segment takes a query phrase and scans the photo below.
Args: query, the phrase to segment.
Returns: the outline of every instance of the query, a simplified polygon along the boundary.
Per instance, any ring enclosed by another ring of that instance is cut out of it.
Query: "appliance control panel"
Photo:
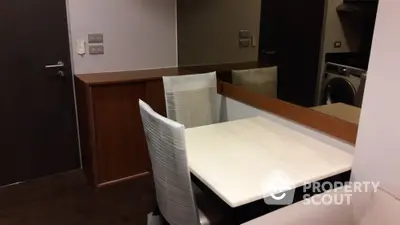
[[[345,65],[344,65],[333,63],[328,62],[325,67],[325,74],[330,73],[328,74],[333,74],[345,76],[352,76],[361,77],[366,75],[367,71],[362,69]]]

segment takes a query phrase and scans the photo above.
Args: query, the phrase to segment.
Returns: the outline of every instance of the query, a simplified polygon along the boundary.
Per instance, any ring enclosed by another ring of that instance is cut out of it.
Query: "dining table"
[[[262,117],[255,117],[225,122],[193,128],[189,128],[185,131],[188,161],[193,181],[202,189],[218,198],[232,210],[232,214],[240,224],[251,220],[278,209],[302,200],[307,197],[326,191],[322,187],[318,190],[312,187],[326,183],[325,189],[334,183],[349,181],[353,158],[352,154],[323,141],[310,136],[276,121]],[[282,204],[276,204],[276,198],[287,194],[288,199]]]

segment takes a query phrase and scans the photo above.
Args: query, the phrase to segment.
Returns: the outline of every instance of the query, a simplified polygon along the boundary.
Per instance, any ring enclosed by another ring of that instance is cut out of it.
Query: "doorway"
[[[65,0],[43,0],[39,2],[28,0],[3,0],[0,6],[0,44],[2,51],[0,59],[0,186],[76,169],[80,168],[78,142],[73,89],[73,79],[71,67],[68,26]]]

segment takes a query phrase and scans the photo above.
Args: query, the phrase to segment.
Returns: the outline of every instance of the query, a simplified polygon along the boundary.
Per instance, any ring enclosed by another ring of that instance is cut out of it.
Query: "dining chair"
[[[167,117],[184,125],[188,128],[212,124],[219,122],[220,99],[217,93],[217,83],[216,72],[210,73],[179,76],[165,76],[163,79],[165,94]]]
[[[345,191],[347,188],[340,188],[329,192],[311,197],[312,201],[308,200],[302,201],[278,210],[242,225],[263,225],[267,224],[282,225],[377,225],[381,224],[390,225],[396,225],[400,224],[400,217],[398,213],[400,210],[400,201],[384,190],[380,189],[376,192],[355,192],[351,193],[350,201],[348,203],[344,195],[349,193]],[[339,201],[341,204],[335,203]]]
[[[277,98],[278,80],[278,70],[277,66],[272,67],[262,68],[255,69],[243,70],[232,70],[232,82],[234,85],[241,86],[253,92],[267,96],[273,98]]]
[[[222,219],[223,213],[217,202],[213,199],[209,198],[196,187],[191,181],[185,141],[185,127],[183,125],[157,114],[151,107],[141,100],[139,100],[140,112],[144,129],[153,170],[153,175],[156,192],[157,201],[159,210],[167,222],[171,225],[199,225],[216,224]]]

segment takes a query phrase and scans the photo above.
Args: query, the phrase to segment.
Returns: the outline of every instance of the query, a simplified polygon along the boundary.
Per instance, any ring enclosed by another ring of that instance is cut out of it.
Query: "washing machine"
[[[367,71],[359,68],[333,63],[328,62],[325,67],[324,79],[322,89],[322,93],[321,98],[320,105],[324,105],[338,103],[344,103],[350,105],[357,106],[355,98],[358,92],[364,90],[359,90],[361,81],[366,79]]]

